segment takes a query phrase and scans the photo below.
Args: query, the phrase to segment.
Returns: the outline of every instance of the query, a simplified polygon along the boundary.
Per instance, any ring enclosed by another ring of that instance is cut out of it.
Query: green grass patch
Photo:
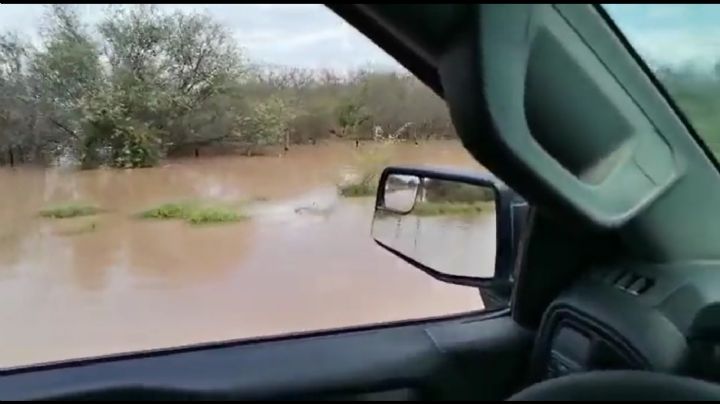
[[[495,210],[495,206],[493,202],[475,202],[471,203],[463,202],[416,202],[411,214],[419,216],[461,215],[474,215],[483,212],[492,212]]]
[[[56,219],[95,215],[101,212],[101,209],[93,205],[77,203],[68,203],[66,204],[58,205],[44,209],[39,212],[40,216],[48,218],[56,218]]]
[[[151,209],[141,212],[140,217],[147,219],[184,219],[193,211],[195,203],[183,202],[181,203],[166,203]]]
[[[338,186],[338,190],[340,194],[345,197],[359,197],[376,196],[376,185],[367,183],[352,183]]]
[[[203,207],[190,211],[189,213],[185,218],[189,223],[197,225],[202,224],[225,223],[240,221],[248,217],[231,209],[223,207]]]
[[[184,220],[194,225],[207,224],[212,224],[236,222],[249,217],[240,211],[240,207],[232,208],[234,207],[197,202],[174,202],[172,203],[166,203],[140,213],[139,217],[146,219],[170,220],[175,219]]]

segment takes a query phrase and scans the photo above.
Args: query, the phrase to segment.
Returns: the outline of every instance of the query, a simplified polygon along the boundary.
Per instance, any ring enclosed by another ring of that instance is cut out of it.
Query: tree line
[[[360,70],[344,75],[332,71],[256,66],[247,59],[227,28],[203,13],[163,12],[151,5],[109,6],[99,23],[91,27],[82,22],[76,9],[69,5],[53,5],[48,7],[40,32],[41,43],[35,45],[15,32],[0,34],[0,164],[38,163],[49,164],[66,157],[88,168],[104,165],[115,167],[150,167],[167,155],[184,148],[218,143],[243,146],[250,154],[266,145],[309,143],[331,138],[372,139],[379,136],[417,140],[424,138],[454,136],[453,129],[444,102],[414,77],[406,73]]]
[[[211,144],[238,145],[251,154],[268,145],[312,143],[326,139],[373,139],[379,136],[414,140],[455,136],[444,102],[410,74],[361,70],[342,75],[332,71],[257,66],[247,59],[227,28],[203,13],[161,12],[157,7],[146,5],[108,7],[105,16],[93,27],[83,24],[75,8],[68,5],[51,5],[40,31],[41,42],[36,45],[14,32],[0,34],[0,165],[33,162],[48,164],[66,157],[87,167],[106,165],[117,167],[148,167],[176,151]],[[720,155],[720,68],[712,74],[660,66],[654,71],[715,153]]]

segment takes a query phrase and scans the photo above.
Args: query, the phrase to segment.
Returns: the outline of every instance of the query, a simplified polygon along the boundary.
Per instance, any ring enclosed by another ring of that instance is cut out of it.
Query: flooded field
[[[335,184],[353,161],[354,148],[348,144],[293,147],[284,157],[254,157],[228,156],[171,160],[159,167],[146,169],[74,171],[33,168],[1,169],[0,176],[3,192],[0,205],[0,367],[198,343],[315,330],[442,315],[483,308],[477,290],[440,283],[377,247],[370,237],[373,198],[338,198]],[[190,199],[210,199],[220,201],[254,200],[248,207],[250,219],[219,225],[194,226],[182,221],[141,220],[136,213],[162,203]],[[457,141],[395,146],[391,163],[420,163],[480,168]],[[51,204],[80,200],[102,208],[101,214],[69,219],[39,218],[38,211]]]

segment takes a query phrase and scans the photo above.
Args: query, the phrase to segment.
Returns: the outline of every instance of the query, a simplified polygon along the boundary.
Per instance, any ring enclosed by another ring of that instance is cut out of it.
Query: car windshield
[[[704,4],[615,4],[603,5],[616,24],[665,87],[695,129],[716,157],[720,157],[720,43],[719,39],[720,28],[717,24],[720,19],[720,5]]]

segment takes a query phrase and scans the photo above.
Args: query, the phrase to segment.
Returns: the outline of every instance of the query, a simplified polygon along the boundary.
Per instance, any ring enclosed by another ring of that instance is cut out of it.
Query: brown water
[[[353,146],[344,144],[292,148],[285,157],[222,157],[176,160],[151,169],[75,171],[56,169],[21,168],[0,170],[3,193],[0,205],[0,367],[216,341],[436,316],[483,308],[477,290],[439,283],[376,246],[370,236],[373,198],[338,199],[333,185],[353,161]],[[159,203],[193,198],[231,201],[250,197],[268,199],[251,207],[252,219],[238,223],[196,227],[183,222],[139,220],[132,215]],[[458,142],[435,142],[417,146],[396,144],[391,162],[439,164],[480,168]],[[97,216],[71,219],[43,219],[36,212],[49,204],[74,200],[95,203],[107,211]]]

